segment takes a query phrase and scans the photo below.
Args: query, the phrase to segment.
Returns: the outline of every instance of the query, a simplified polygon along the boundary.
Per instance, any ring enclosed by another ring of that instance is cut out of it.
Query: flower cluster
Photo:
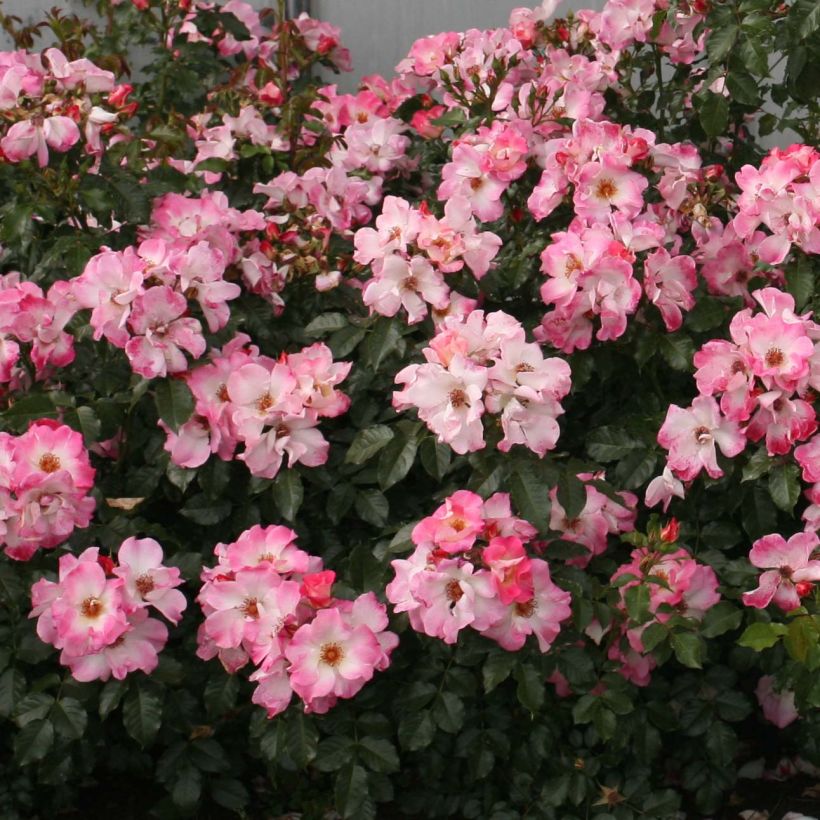
[[[589,552],[570,558],[567,563],[581,567],[586,567],[594,556],[603,554],[607,548],[608,536],[631,532],[634,528],[637,515],[637,497],[626,490],[615,494],[620,501],[614,500],[600,491],[592,483],[585,483],[586,500],[580,512],[574,518],[569,518],[559,500],[557,486],[549,490],[550,505],[550,529],[560,534],[560,539],[581,545]],[[585,482],[602,479],[604,475],[585,473],[581,473],[576,477]]]
[[[85,153],[99,158],[102,152],[101,135],[115,127],[119,114],[100,106],[101,101],[118,108],[125,102],[123,92],[115,89],[113,73],[100,68],[86,58],[70,61],[58,48],[48,48],[42,56],[24,51],[4,52],[0,55],[0,109],[3,113],[4,127],[0,143],[3,159],[16,164],[35,155],[40,169],[49,164],[49,150],[63,154],[83,140]]]
[[[549,141],[545,147],[542,177],[527,201],[530,211],[539,221],[552,213],[571,191],[575,217],[566,231],[556,233],[541,255],[542,271],[549,277],[540,290],[543,302],[554,309],[544,315],[537,337],[567,352],[590,347],[596,318],[601,322],[594,336],[601,341],[617,339],[626,331],[627,316],[637,311],[642,287],[633,274],[638,253],[654,249],[643,261],[643,290],[648,301],[657,307],[669,332],[680,328],[683,312],[695,305],[693,293],[697,285],[695,259],[679,252],[680,242],[665,223],[679,224],[684,209],[691,208],[690,188],[701,180],[700,158],[693,146],[656,143],[652,132],[624,127],[606,121],[576,120],[570,136]],[[643,196],[649,181],[641,166],[661,176],[657,184],[663,202],[646,207]]]
[[[31,591],[33,609],[29,617],[37,618],[37,633],[41,640],[61,650],[60,662],[69,668],[74,678],[80,681],[105,680],[112,676],[119,680],[137,670],[150,674],[158,665],[158,654],[167,643],[168,631],[162,621],[148,616],[150,606],[174,624],[178,623],[187,604],[185,597],[176,587],[182,584],[178,568],[163,566],[163,549],[154,539],[130,537],[123,542],[118,551],[116,565],[110,558],[100,555],[97,547],[90,547],[78,556],[66,553],[60,557],[58,582],[42,578],[34,584]]]
[[[155,201],[150,226],[143,230],[143,240],[138,246],[119,251],[105,249],[90,259],[81,275],[70,282],[78,307],[92,310],[90,321],[96,340],[104,337],[117,347],[124,349],[134,371],[147,378],[182,372],[189,367],[185,352],[197,359],[206,351],[201,321],[189,315],[190,302],[196,303],[212,333],[225,326],[231,313],[226,302],[239,296],[241,289],[236,283],[225,280],[225,273],[242,258],[238,235],[244,231],[257,231],[266,227],[262,215],[253,211],[240,212],[230,207],[224,194],[206,192],[196,199],[170,193]]]
[[[747,440],[758,441],[764,438],[769,456],[788,454],[797,442],[810,438],[817,428],[816,414],[810,400],[820,386],[820,327],[810,318],[812,314],[796,315],[794,297],[775,288],[764,288],[752,294],[763,310],[754,314],[749,307],[737,313],[730,323],[731,341],[711,340],[694,355],[695,377],[700,394],[687,410],[671,404],[658,435],[658,442],[669,451],[668,468],[684,482],[695,478],[703,468],[715,479],[723,474],[716,457],[716,444],[728,458],[744,450]],[[794,453],[805,464],[806,477],[814,475],[813,445],[805,445]],[[661,492],[651,499],[655,502],[669,497]]]
[[[386,593],[396,612],[407,612],[412,629],[453,644],[462,629],[469,626],[510,651],[521,649],[528,635],[535,634],[541,652],[547,652],[560,631],[560,623],[570,616],[570,594],[554,584],[546,561],[528,556],[524,546],[536,536],[536,529],[526,521],[512,515],[509,496],[498,492],[485,501],[473,492],[461,490],[448,497],[433,515],[421,520],[412,530],[411,538],[416,547],[410,558],[392,561],[395,577],[387,586]]]
[[[270,718],[286,709],[294,693],[303,700],[307,711],[325,713],[341,698],[352,698],[376,673],[388,667],[390,654],[398,643],[398,636],[387,630],[388,620],[384,605],[380,604],[373,593],[365,593],[352,601],[333,598],[332,589],[336,573],[323,569],[321,559],[296,547],[296,533],[284,526],[255,526],[242,533],[234,543],[216,545],[217,566],[202,570],[203,585],[198,598],[206,617],[199,631],[198,656],[206,661],[217,656],[231,674],[252,662],[256,668],[249,678],[257,684],[252,701],[265,707]]]
[[[214,453],[224,460],[231,460],[240,443],[245,446],[238,459],[244,461],[252,474],[266,478],[275,478],[287,454],[289,467],[299,463],[309,466],[319,466],[327,461],[329,445],[317,428],[320,418],[339,416],[350,406],[348,397],[335,388],[346,377],[352,364],[333,361],[330,349],[322,343],[316,343],[295,353],[283,353],[278,360],[262,355],[246,335],[237,335],[220,350],[211,349],[210,362],[189,372],[185,377],[195,399],[194,415],[175,433],[160,421],[167,435],[165,447],[174,463],[187,468],[199,467]]]
[[[737,200],[738,213],[733,219],[732,225],[738,236],[744,238],[751,236],[762,223],[772,232],[759,244],[760,258],[768,264],[777,265],[784,261],[794,245],[809,253],[820,254],[820,160],[820,152],[808,145],[794,145],[786,149],[773,148],[758,167],[745,165],[735,177],[741,192]]]
[[[67,539],[76,527],[87,528],[95,507],[95,500],[87,494],[94,484],[94,473],[81,434],[58,422],[44,419],[33,423],[23,435],[15,436],[0,432],[0,541],[9,557],[18,560],[29,560],[39,548],[53,548]]]
[[[444,320],[439,331],[423,352],[427,363],[409,365],[397,374],[395,381],[405,387],[393,393],[393,406],[400,411],[415,406],[420,417],[437,436],[439,441],[448,443],[458,454],[482,449],[486,445],[482,420],[485,413],[498,414],[504,435],[497,447],[506,453],[514,444],[521,444],[541,456],[555,447],[559,434],[557,417],[564,412],[560,402],[570,391],[570,367],[559,358],[545,358],[538,344],[526,342],[524,328],[515,318],[503,312],[472,311],[465,317],[452,316]]]
[[[608,655],[610,659],[621,663],[621,673],[636,685],[643,686],[649,684],[649,676],[656,663],[653,657],[645,652],[641,636],[651,623],[666,624],[674,615],[701,622],[707,611],[720,601],[717,576],[712,568],[695,560],[685,548],[663,551],[649,547],[643,547],[633,551],[629,562],[620,566],[612,576],[611,583],[619,587],[621,611],[627,612],[629,608],[630,591],[640,587],[649,591],[646,619],[638,625],[631,625],[625,620],[621,626],[622,637],[626,637],[626,645],[617,640],[610,645]]]
[[[54,368],[64,367],[72,362],[75,356],[73,336],[64,329],[76,310],[68,283],[59,280],[52,285],[46,294],[36,283],[21,281],[19,272],[11,272],[0,276],[0,385],[6,385],[10,391],[26,389],[30,386],[29,372],[20,364],[21,344],[30,345],[29,356],[34,368],[34,377],[39,380],[46,379]]]
[[[354,260],[363,265],[370,265],[373,275],[366,283],[362,292],[363,301],[371,310],[386,316],[394,316],[403,307],[411,324],[421,321],[431,308],[438,312],[445,312],[450,305],[450,290],[442,275],[461,270],[466,264],[476,279],[480,279],[488,270],[501,245],[501,239],[494,233],[477,231],[468,198],[455,195],[447,201],[442,219],[436,218],[424,204],[419,208],[413,208],[405,199],[389,196],[384,201],[382,213],[376,220],[376,228],[361,228],[354,236]]]

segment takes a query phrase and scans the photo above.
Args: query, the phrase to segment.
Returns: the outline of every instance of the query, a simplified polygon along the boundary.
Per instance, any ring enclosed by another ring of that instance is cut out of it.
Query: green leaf
[[[815,292],[815,274],[812,259],[804,254],[799,254],[795,265],[787,268],[785,276],[786,280],[786,290],[794,297],[797,313],[808,307]]]
[[[777,511],[766,488],[758,484],[753,484],[745,497],[742,506],[742,526],[752,541],[777,530]]]
[[[320,315],[313,319],[305,328],[305,333],[309,336],[319,337],[346,328],[349,324],[349,320],[344,314],[336,312],[328,312]]]
[[[10,667],[0,674],[0,718],[7,718],[13,713],[18,703],[23,697],[26,686],[26,679],[22,672],[18,669],[14,667]]]
[[[787,633],[784,639],[784,646],[791,658],[801,663],[805,663],[810,649],[818,644],[818,630],[812,618],[808,616],[801,616],[792,620],[788,627]]]
[[[564,511],[566,519],[570,521],[578,517],[586,505],[587,494],[585,484],[572,472],[568,470],[562,474],[557,486],[557,499]]]
[[[400,723],[398,729],[398,736],[399,742],[403,749],[410,751],[417,751],[425,748],[430,745],[435,734],[436,726],[431,713],[425,710],[409,714]]]
[[[705,653],[705,645],[702,639],[699,635],[688,632],[682,632],[671,634],[671,643],[675,656],[680,663],[686,667],[699,669],[702,668],[702,663]]]
[[[458,107],[447,111],[442,115],[433,120],[431,124],[445,128],[456,128],[464,124],[466,120],[464,111]]]
[[[398,701],[401,707],[402,713],[416,713],[432,701],[438,691],[435,686],[429,683],[422,681],[417,681],[402,690]]]
[[[327,499],[326,509],[328,516],[333,524],[338,524],[347,513],[353,505],[356,493],[353,485],[344,482],[335,484],[331,489]]]
[[[58,414],[53,402],[46,394],[30,394],[18,399],[7,409],[0,414],[0,419],[4,420],[9,426],[16,430],[27,429],[31,422],[41,418],[56,418]]]
[[[382,452],[379,461],[377,472],[378,481],[382,490],[387,490],[403,479],[408,473],[414,464],[418,447],[417,430],[405,432],[401,431],[389,443]]]
[[[712,29],[707,40],[706,46],[710,64],[713,65],[722,61],[726,58],[733,49],[739,33],[739,27],[735,24],[729,25],[722,25]]]
[[[650,611],[650,590],[648,586],[643,584],[638,584],[627,589],[624,595],[624,599],[627,611],[631,619],[639,624],[645,623],[653,617]]]
[[[358,431],[345,456],[345,462],[356,465],[362,465],[388,444],[394,436],[394,431],[386,425],[377,425]]]
[[[774,463],[773,459],[769,456],[765,447],[761,447],[754,453],[743,468],[741,482],[747,482],[756,480],[769,472]]]
[[[548,527],[550,506],[549,489],[543,482],[529,463],[523,462],[514,465],[508,479],[508,486],[514,504],[518,512],[541,532],[545,531]]]
[[[121,680],[111,679],[104,685],[99,698],[99,715],[103,720],[111,714],[119,705],[128,688],[128,682]]]
[[[679,333],[673,334],[661,334],[657,340],[658,348],[666,362],[674,369],[683,372],[689,372],[692,368],[692,360],[695,352],[693,340],[687,335]]]
[[[68,410],[64,415],[64,421],[83,435],[84,442],[88,447],[100,439],[101,424],[92,407],[86,405]]]
[[[694,308],[686,314],[685,324],[687,328],[699,333],[711,330],[721,325],[725,318],[727,313],[725,305],[719,300],[713,297],[704,296],[699,298]]]
[[[743,618],[743,611],[728,601],[721,601],[706,612],[700,632],[706,638],[714,638],[738,628]]]
[[[708,91],[698,107],[699,120],[707,136],[716,137],[725,133],[728,124],[729,106],[728,100],[721,94]]]
[[[160,728],[163,708],[163,701],[158,693],[151,690],[145,682],[136,678],[132,683],[130,690],[124,701],[123,708],[123,723],[128,734],[144,748],[152,744]]]
[[[185,810],[191,810],[198,802],[201,794],[202,782],[201,772],[188,762],[184,762],[175,770],[176,777],[171,790],[171,796],[175,805]]]
[[[192,416],[195,404],[193,395],[185,382],[179,379],[167,379],[157,383],[154,392],[155,403],[159,417],[172,431],[177,432],[182,425]]]
[[[706,737],[706,748],[710,761],[720,766],[728,766],[734,758],[737,748],[737,735],[727,724],[716,720],[709,728]]]
[[[494,689],[502,682],[508,678],[516,662],[516,657],[515,653],[503,651],[505,652],[496,652],[489,655],[482,668],[482,674],[484,690],[487,694]]]
[[[370,770],[387,774],[399,771],[400,762],[396,748],[389,740],[375,737],[364,737],[359,741],[358,748],[361,759]]]
[[[290,756],[299,767],[304,768],[316,757],[318,746],[318,732],[312,719],[301,712],[293,712],[288,723],[287,744],[287,749]]]
[[[355,743],[352,738],[337,735],[326,738],[319,743],[315,762],[315,766],[319,771],[326,772],[339,771],[351,758]]]
[[[761,101],[759,82],[756,78],[747,73],[736,70],[731,70],[726,78],[726,85],[733,101],[746,105],[754,106],[758,106]]]
[[[335,784],[335,806],[342,818],[357,818],[362,817],[362,808],[368,797],[367,774],[364,768],[358,765],[351,763],[339,772]]]
[[[542,674],[530,664],[520,663],[515,668],[514,675],[517,681],[517,696],[520,703],[533,714],[539,711],[543,705],[546,687]]]
[[[54,729],[52,723],[47,720],[36,720],[26,725],[16,736],[14,740],[14,755],[18,765],[25,765],[43,759],[52,747],[54,739]]]
[[[455,734],[462,728],[464,720],[465,709],[462,701],[455,693],[444,690],[440,693],[433,706],[433,716],[440,729],[448,733]]]
[[[304,490],[302,480],[299,472],[292,468],[280,470],[272,486],[272,495],[277,508],[286,520],[293,522],[303,502],[304,496]]]
[[[382,492],[376,489],[368,489],[357,492],[355,503],[355,508],[361,519],[375,527],[380,528],[386,524],[389,514],[389,502]]]
[[[779,623],[774,623],[756,622],[747,627],[737,642],[739,646],[750,648],[758,652],[772,647],[778,642],[781,637],[787,633],[787,627]]]
[[[657,453],[651,449],[634,451],[620,461],[616,466],[614,475],[617,486],[630,490],[639,488],[652,477],[657,461]]]
[[[768,487],[772,500],[779,509],[791,514],[800,496],[799,467],[794,464],[775,464],[769,472]]]
[[[31,692],[22,699],[18,704],[16,708],[14,718],[16,723],[19,727],[23,727],[29,723],[46,717],[55,702],[55,698],[51,695],[41,692]]]
[[[602,704],[599,698],[593,695],[586,694],[581,696],[572,708],[573,722],[577,725],[583,725],[592,722],[596,712],[601,708]]]
[[[448,445],[441,444],[431,437],[427,437],[421,443],[419,452],[422,465],[426,472],[433,478],[438,481],[442,480],[449,469],[452,459],[452,452]]]
[[[189,499],[178,511],[182,516],[193,522],[202,526],[211,526],[216,524],[228,517],[231,511],[231,504],[228,500],[216,501],[209,498],[204,494],[200,493]]]
[[[669,632],[666,626],[657,622],[654,622],[649,624],[641,634],[641,641],[646,652],[651,652],[668,638]]]
[[[820,28],[820,5],[814,0],[796,0],[789,13],[789,23],[795,30],[800,40],[806,40]]]
[[[237,814],[241,814],[243,809],[248,803],[250,798],[247,790],[241,781],[234,778],[219,777],[216,781],[209,784],[210,792],[214,801],[225,808]]]
[[[401,330],[398,320],[381,316],[368,334],[363,346],[362,355],[363,363],[373,371],[378,371],[383,362],[395,351],[401,337]]]
[[[52,709],[50,715],[56,729],[61,735],[71,740],[79,740],[83,735],[87,725],[88,717],[85,709],[79,701],[73,698],[65,697],[57,701]]]
[[[328,340],[328,344],[333,354],[334,359],[339,359],[344,357],[351,353],[362,341],[365,337],[366,331],[364,328],[351,325],[332,334]]]
[[[615,427],[602,427],[590,432],[585,441],[587,451],[591,458],[601,462],[617,461],[631,454],[634,450],[644,448],[646,444],[623,430]]]
[[[414,546],[412,539],[412,532],[417,522],[410,522],[399,529],[392,538],[388,546],[389,552],[404,552],[411,551]]]
[[[214,672],[206,684],[203,694],[203,699],[209,716],[220,716],[232,709],[235,705],[239,689],[239,680],[237,675],[227,674],[223,669]]]

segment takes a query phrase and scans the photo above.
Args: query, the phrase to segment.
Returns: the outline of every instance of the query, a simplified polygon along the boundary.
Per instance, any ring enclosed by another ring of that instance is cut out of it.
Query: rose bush
[[[746,765],[818,766],[820,445],[814,401],[820,388],[820,329],[815,279],[820,242],[820,110],[814,93],[820,61],[820,13],[812,0],[610,0],[602,10],[555,15],[555,2],[513,11],[507,28],[438,34],[417,41],[391,78],[364,77],[356,93],[341,93],[327,75],[351,67],[338,30],[324,22],[229,2],[99,1],[95,23],[54,11],[37,27],[2,18],[16,50],[0,53],[0,426],[0,750],[3,817],[51,816],[69,806],[92,816],[328,816],[614,818],[716,813]],[[801,141],[766,150],[760,138],[790,129]]]

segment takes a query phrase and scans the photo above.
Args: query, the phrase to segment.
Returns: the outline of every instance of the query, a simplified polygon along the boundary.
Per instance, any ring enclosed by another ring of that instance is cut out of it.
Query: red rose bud
[[[316,573],[310,573],[303,576],[300,593],[316,608],[320,608],[329,606],[333,599],[331,593],[331,588],[335,580],[335,572],[327,570]]]
[[[812,593],[814,585],[811,581],[801,581],[796,584],[795,587],[797,593],[800,598],[804,598]]]
[[[106,575],[112,575],[115,565],[114,561],[110,557],[103,555],[99,555],[97,559],[99,565],[103,568]]]
[[[660,532],[660,538],[665,543],[674,543],[678,540],[680,527],[679,522],[673,517]]]

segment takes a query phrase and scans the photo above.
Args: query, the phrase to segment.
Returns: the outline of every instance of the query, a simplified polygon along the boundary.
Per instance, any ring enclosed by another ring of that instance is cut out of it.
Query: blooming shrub
[[[392,77],[366,76],[352,94],[327,81],[352,63],[333,25],[231,2],[100,1],[100,24],[52,11],[42,26],[1,18],[15,49],[0,54],[0,640],[0,813],[5,817],[52,816],[72,805],[92,816],[257,817],[297,812],[309,817],[655,818],[715,815],[747,762],[796,772],[818,764],[820,447],[815,406],[820,383],[816,280],[820,233],[817,77],[820,19],[813,0],[609,0],[601,12],[516,8],[505,28],[442,33],[417,40]],[[767,150],[758,138],[788,130],[800,141]]]

